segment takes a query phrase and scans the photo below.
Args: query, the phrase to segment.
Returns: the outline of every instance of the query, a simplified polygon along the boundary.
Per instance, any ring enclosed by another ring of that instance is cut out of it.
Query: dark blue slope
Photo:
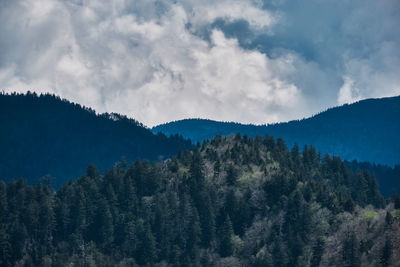
[[[84,173],[86,167],[93,162],[101,171],[112,166],[123,157],[129,162],[138,158],[147,159],[151,161],[172,156],[180,150],[193,147],[189,142],[177,137],[168,138],[163,134],[155,135],[147,128],[138,122],[118,114],[97,114],[92,110],[51,95],[38,96],[34,94],[22,95],[16,94],[10,95],[0,94],[0,179],[7,180],[23,177],[32,183],[42,176],[49,175],[55,178],[54,186],[60,186],[71,178],[75,178]]]
[[[296,142],[301,146],[312,144],[323,153],[341,156],[343,159],[374,162],[393,166],[400,163],[400,96],[386,98],[362,100],[356,103],[333,108],[327,110],[310,118],[278,124],[258,126],[254,125],[246,125],[229,122],[220,122],[198,119],[190,119],[173,122],[157,126],[152,129],[153,133],[161,132],[167,135],[179,134],[194,141],[201,141],[205,139],[211,139],[216,135],[226,135],[239,133],[251,136],[269,134],[276,137],[282,137],[290,147]]]

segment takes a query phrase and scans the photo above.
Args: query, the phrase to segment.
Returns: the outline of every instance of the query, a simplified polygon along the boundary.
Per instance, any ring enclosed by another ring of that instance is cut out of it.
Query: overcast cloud
[[[0,2],[0,90],[24,92],[28,91],[49,92],[93,108],[100,112],[116,112],[128,115],[150,126],[174,120],[193,117],[261,124],[306,117],[329,107],[366,98],[400,95],[400,4],[399,0],[273,0],[269,1],[243,0],[200,1],[196,0],[172,1],[162,0],[108,1],[6,0]]]

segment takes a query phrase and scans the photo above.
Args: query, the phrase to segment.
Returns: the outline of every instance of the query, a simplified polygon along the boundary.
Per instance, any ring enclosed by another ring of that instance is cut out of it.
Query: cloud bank
[[[355,0],[255,1],[251,0],[193,1],[140,0],[136,1],[21,0],[17,1],[1,1],[0,6],[0,90],[24,92],[28,91],[49,92],[96,109],[100,112],[118,112],[132,117],[150,126],[173,120],[195,117],[260,124],[302,118],[334,105],[351,102],[364,98],[388,96],[400,94],[400,4],[395,0]]]

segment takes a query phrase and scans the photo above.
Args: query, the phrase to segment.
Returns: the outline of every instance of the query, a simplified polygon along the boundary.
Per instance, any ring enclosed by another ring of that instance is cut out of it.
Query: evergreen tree
[[[247,266],[319,266],[324,254],[324,262],[339,262],[346,266],[359,266],[367,258],[372,264],[390,265],[395,258],[396,242],[391,243],[389,239],[381,246],[372,243],[371,237],[380,235],[395,236],[399,233],[395,217],[396,211],[386,212],[386,219],[382,221],[382,214],[391,208],[379,209],[381,199],[374,176],[361,171],[357,174],[347,170],[339,158],[324,157],[323,163],[319,162],[319,156],[307,148],[306,161],[300,163],[300,169],[292,167],[296,154],[303,158],[295,149],[289,152],[279,140],[279,146],[266,139],[241,138],[236,141],[225,137],[218,142],[205,142],[193,152],[185,151],[175,158],[176,168],[169,168],[169,161],[152,164],[138,160],[127,169],[124,162],[117,164],[103,174],[96,173],[93,166],[88,167],[87,173],[76,181],[67,183],[55,193],[45,179],[31,187],[23,179],[7,184],[0,182],[0,265],[12,265],[61,266],[72,264],[79,266],[100,266],[131,265],[212,266],[222,264],[240,264]],[[361,223],[358,206],[370,204],[377,206],[374,210],[377,214],[376,227],[370,227],[362,242],[358,242],[355,233],[349,232],[342,241],[334,238],[349,224],[356,227]],[[240,183],[206,177],[213,165],[211,158],[220,158],[221,169],[227,170],[232,166],[231,153],[236,153],[238,161],[234,168],[245,172],[250,178]],[[257,159],[257,149],[263,158]],[[267,144],[275,150],[268,150]],[[371,251],[366,257],[360,256]]]
[[[382,267],[390,266],[390,259],[392,255],[392,246],[390,238],[386,237],[384,246],[383,246],[379,260],[380,263]]]
[[[295,169],[299,169],[301,168],[300,163],[301,165],[300,152],[299,147],[297,143],[295,143],[292,148],[291,153],[291,157],[293,165],[292,168]]]
[[[342,255],[343,263],[345,267],[359,267],[361,263],[360,262],[359,242],[354,232],[350,232],[352,233],[348,233],[343,242]]]
[[[7,213],[7,187],[4,181],[0,181],[0,224],[3,223]]]
[[[190,167],[190,176],[188,182],[189,189],[193,200],[196,207],[200,206],[202,201],[201,194],[201,193],[204,189],[204,163],[199,150],[197,148],[193,153],[192,159]]]
[[[12,248],[11,251],[12,251],[11,256],[11,261],[14,262],[20,259],[24,256],[26,248],[28,236],[28,233],[25,226],[20,222],[17,220],[12,226],[9,242],[10,243]]]
[[[278,266],[285,267],[289,263],[289,259],[287,253],[286,254],[286,249],[280,237],[276,237],[274,240],[272,254],[273,252],[273,260],[274,266]]]
[[[272,256],[265,247],[264,247],[260,249],[260,250],[256,255],[254,262],[253,261],[252,266],[259,267],[272,267],[273,265],[273,260]]]
[[[8,239],[8,237],[4,229],[0,229],[0,266],[10,266],[10,262],[11,258],[10,259],[11,253],[11,245]]]
[[[349,198],[345,201],[344,206],[345,207],[343,207],[345,211],[352,213],[353,212],[355,208],[355,204],[352,198]]]
[[[394,220],[393,216],[391,215],[390,211],[388,211],[386,212],[385,221],[387,226],[393,225],[392,224]]]
[[[86,175],[91,178],[93,179],[99,176],[99,174],[95,165],[96,164],[91,163],[86,169]]]
[[[212,266],[211,262],[211,258],[210,253],[206,250],[204,251],[203,252],[201,256],[200,262],[201,266],[205,267],[209,267]]]
[[[185,247],[186,253],[185,253],[191,260],[191,262],[195,262],[193,263],[199,262],[199,256],[200,258],[199,250],[198,246],[200,242],[200,237],[201,231],[199,223],[199,217],[196,209],[194,209],[192,218],[191,219],[188,226],[186,244],[186,249]]]
[[[311,261],[311,267],[318,267],[320,263],[324,250],[325,242],[323,238],[321,237],[319,237],[316,241],[313,247],[313,253]]]
[[[140,219],[137,223],[137,233],[138,243],[136,249],[135,258],[140,265],[152,264],[154,262],[155,258],[155,251],[156,253],[155,241],[151,231],[150,226],[148,223],[142,222]]]
[[[397,194],[395,194],[393,198],[394,200],[394,208],[396,209],[400,209],[400,196]]]
[[[209,247],[211,243],[215,238],[215,217],[212,206],[211,200],[208,194],[204,192],[203,191],[204,196],[201,198],[203,199],[202,204],[199,208],[200,221],[201,229],[201,242],[203,247],[205,248]]]
[[[236,184],[238,176],[238,172],[236,168],[231,164],[230,164],[227,170],[227,172],[226,181],[228,185],[232,186]]]
[[[233,253],[233,244],[232,239],[233,233],[232,224],[230,219],[228,215],[227,215],[223,224],[221,228],[220,235],[219,254],[223,257],[227,257],[232,255]]]

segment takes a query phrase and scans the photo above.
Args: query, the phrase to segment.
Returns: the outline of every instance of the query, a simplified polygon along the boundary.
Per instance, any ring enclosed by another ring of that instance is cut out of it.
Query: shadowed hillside
[[[176,136],[168,138],[162,134],[156,135],[136,121],[118,114],[97,114],[92,110],[51,95],[38,95],[29,93],[25,95],[16,94],[10,95],[0,94],[0,145],[1,149],[0,158],[0,178],[7,180],[23,177],[32,182],[45,175],[50,175],[55,178],[55,185],[59,186],[71,178],[75,178],[84,171],[86,166],[91,163],[95,164],[102,170],[111,166],[123,156],[129,161],[144,158],[151,160],[156,160],[174,155],[181,149],[191,148],[191,143]]]
[[[290,148],[296,141],[301,148],[307,144],[312,144],[323,153],[341,156],[343,159],[374,162],[393,166],[400,163],[400,140],[398,136],[400,132],[400,97],[395,97],[376,99],[369,99],[346,105],[329,109],[310,118],[290,122],[259,126],[199,119],[190,119],[172,122],[151,128],[154,133],[161,132],[167,135],[179,134],[194,141],[200,141],[212,138],[217,135],[226,135],[239,133],[251,136],[268,134],[277,137],[282,137]]]

